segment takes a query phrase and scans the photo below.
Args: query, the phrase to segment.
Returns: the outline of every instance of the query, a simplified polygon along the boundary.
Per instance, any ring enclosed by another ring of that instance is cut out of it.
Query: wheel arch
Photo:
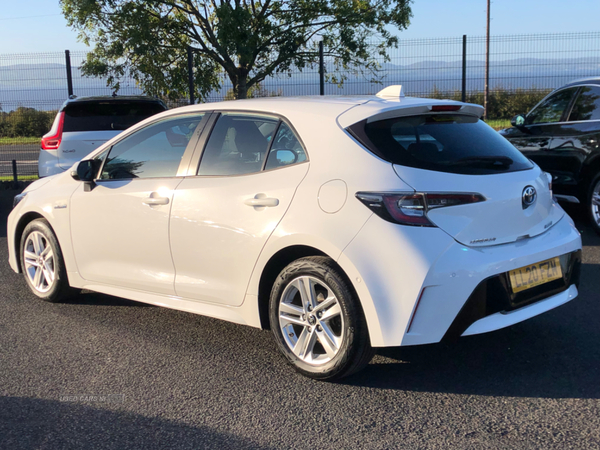
[[[289,264],[294,261],[301,258],[311,256],[324,256],[329,257],[334,261],[336,261],[324,252],[314,247],[307,245],[292,245],[281,249],[271,256],[261,272],[258,288],[258,304],[260,323],[262,329],[270,330],[269,317],[269,302],[272,286],[280,272]]]
[[[54,233],[54,230],[51,225],[47,218],[41,214],[35,211],[29,211],[21,216],[15,228],[14,241],[15,255],[16,253],[16,260],[19,272],[19,274],[23,272],[20,252],[21,252],[20,248],[22,236],[24,230],[28,224],[35,220],[40,219],[45,219]]]
[[[599,153],[585,165],[582,171],[581,178],[581,185],[580,194],[582,202],[587,202],[589,193],[593,179],[600,173],[600,153]]]

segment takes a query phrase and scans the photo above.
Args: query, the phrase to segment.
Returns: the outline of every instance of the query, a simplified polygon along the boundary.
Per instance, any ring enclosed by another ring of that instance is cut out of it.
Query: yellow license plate
[[[551,259],[540,262],[513,270],[509,272],[512,290],[515,293],[535,287],[557,279],[562,278],[562,272],[559,257],[556,257]]]

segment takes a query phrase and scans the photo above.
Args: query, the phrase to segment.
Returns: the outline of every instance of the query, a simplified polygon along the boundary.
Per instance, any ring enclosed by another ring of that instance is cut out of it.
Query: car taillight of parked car
[[[63,129],[64,123],[64,118],[65,112],[63,111],[58,114],[54,122],[51,130],[41,138],[41,149],[46,150],[55,150],[59,148],[62,138]]]
[[[551,196],[553,196],[553,191],[552,193],[553,185],[553,177],[550,173],[546,172],[543,172],[543,175],[547,178],[548,182],[548,186],[550,193]]]
[[[476,203],[485,201],[485,197],[480,194],[474,193],[385,193],[359,192],[355,195],[359,200],[375,213],[387,221],[404,225],[428,227],[436,227],[428,218],[426,214],[428,210],[444,207],[455,206]]]

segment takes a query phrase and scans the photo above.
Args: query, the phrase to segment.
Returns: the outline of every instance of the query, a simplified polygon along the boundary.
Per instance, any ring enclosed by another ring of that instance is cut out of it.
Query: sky
[[[85,50],[89,47],[77,41],[77,33],[68,27],[64,18],[58,0],[0,0],[0,54],[54,52]],[[491,35],[551,33],[594,31],[599,31],[600,0],[572,0],[568,2],[561,0],[497,0],[492,2]],[[481,36],[485,34],[486,0],[414,0],[412,5],[413,11],[413,18],[408,29],[398,34],[401,39],[407,39],[437,37],[455,37],[464,35]]]

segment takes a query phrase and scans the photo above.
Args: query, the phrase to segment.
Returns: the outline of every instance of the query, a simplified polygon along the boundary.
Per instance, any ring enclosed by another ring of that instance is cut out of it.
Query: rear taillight
[[[471,193],[388,193],[359,192],[355,196],[371,210],[384,219],[390,222],[406,225],[428,227],[436,227],[427,216],[427,212],[432,209],[476,203],[486,200],[481,194]]]
[[[547,172],[543,172],[543,174],[546,178],[548,182],[548,186],[550,193],[551,197],[553,195],[552,191],[553,185],[553,178],[551,174]]]
[[[41,148],[44,150],[55,150],[59,148],[62,138],[63,129],[64,121],[64,112],[60,112],[57,116],[50,131],[42,137],[41,142]]]

